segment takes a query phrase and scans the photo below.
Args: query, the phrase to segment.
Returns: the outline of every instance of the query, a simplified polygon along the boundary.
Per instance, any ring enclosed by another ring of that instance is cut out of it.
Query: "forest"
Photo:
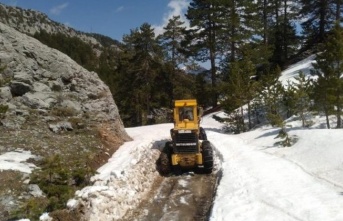
[[[343,42],[341,22],[342,0],[192,0],[185,14],[189,26],[178,16],[172,17],[164,28],[164,34],[156,35],[152,24],[145,23],[124,35],[119,48],[104,47],[100,56],[96,55],[92,47],[79,39],[40,32],[33,36],[44,43],[65,53],[88,70],[95,71],[110,88],[125,126],[129,127],[157,123],[168,122],[168,118],[159,116],[161,108],[170,109],[173,99],[196,98],[199,104],[205,108],[214,108],[219,106],[231,115],[228,119],[218,119],[232,122],[232,132],[239,133],[245,131],[266,120],[273,125],[280,126],[285,118],[296,115],[302,118],[304,127],[307,123],[303,115],[309,111],[326,114],[328,128],[331,128],[327,117],[334,114],[337,118],[337,128],[341,128],[343,84],[342,76],[343,64]],[[317,54],[311,80],[300,74],[297,83],[290,83],[286,87],[277,81],[281,71],[290,65],[312,54]],[[207,63],[210,70],[203,70],[198,66],[202,63]]]

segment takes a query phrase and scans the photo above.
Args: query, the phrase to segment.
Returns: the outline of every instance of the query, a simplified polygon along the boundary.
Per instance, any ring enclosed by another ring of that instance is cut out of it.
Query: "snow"
[[[294,78],[298,76],[300,71],[306,76],[312,78],[314,77],[312,76],[311,75],[311,70],[313,67],[313,65],[311,64],[315,63],[315,55],[312,55],[307,58],[299,62],[292,65],[282,72],[281,76],[280,76],[279,80],[283,85],[287,85],[288,81],[292,82],[296,82]]]
[[[341,211],[343,200],[341,193],[343,188],[342,170],[342,156],[343,139],[339,130],[314,129],[303,130],[297,129],[289,131],[290,135],[298,135],[299,141],[290,148],[281,148],[273,146],[277,132],[274,128],[261,129],[243,134],[231,136],[210,131],[208,133],[209,139],[221,154],[222,158],[222,168],[223,174],[220,184],[217,189],[217,193],[210,220],[339,220],[343,220],[343,211]]]
[[[287,129],[290,136],[297,138],[297,142],[291,147],[278,147],[276,138],[279,129],[266,126],[238,135],[225,134],[222,130],[224,125],[214,120],[212,115],[225,116],[221,111],[205,116],[202,120],[202,124],[216,152],[216,161],[220,161],[221,178],[218,185],[210,217],[210,221],[223,221],[227,220],[242,221],[256,220],[261,221],[324,221],[336,221],[343,220],[343,141],[342,130],[337,129],[325,129],[325,119],[320,116],[308,116],[313,122],[312,127],[302,129],[300,121],[296,116],[287,120]],[[98,174],[92,178],[94,184],[76,192],[74,199],[69,200],[68,207],[75,208],[81,204],[86,207],[89,220],[118,220],[130,209],[135,208],[153,185],[154,181],[158,176],[155,163],[164,144],[170,137],[169,131],[173,124],[161,124],[156,125],[132,128],[125,128],[134,141],[124,143],[105,165],[98,169]],[[300,69],[308,75],[313,62],[313,55],[284,71],[280,79],[284,83],[294,78]],[[181,203],[187,203],[186,198],[181,198]],[[181,186],[186,185],[183,180],[179,182]],[[6,161],[2,160],[0,166]],[[20,156],[16,155],[13,159]]]
[[[32,152],[28,151],[18,150],[17,151],[7,152],[1,155],[0,156],[0,170],[10,170],[19,171],[25,173],[31,173],[33,169],[37,168],[34,164],[26,162],[27,160],[31,158],[35,158],[36,157],[30,153]]]

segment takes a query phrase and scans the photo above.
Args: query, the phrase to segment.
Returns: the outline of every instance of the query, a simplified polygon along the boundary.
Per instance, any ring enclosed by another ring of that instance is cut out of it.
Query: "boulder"
[[[10,88],[12,96],[22,96],[28,92],[32,90],[31,84],[30,86],[29,84],[22,82],[12,81],[10,84]]]

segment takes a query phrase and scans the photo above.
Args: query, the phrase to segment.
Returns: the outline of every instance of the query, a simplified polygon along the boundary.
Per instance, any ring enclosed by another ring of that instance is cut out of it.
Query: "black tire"
[[[204,173],[208,174],[212,173],[213,167],[213,150],[211,145],[209,141],[203,141],[202,145],[202,149],[203,165],[204,166],[203,171]]]
[[[199,139],[202,140],[208,141],[207,140],[207,136],[205,131],[201,126],[200,128],[199,135]]]
[[[167,175],[171,173],[171,168],[170,155],[169,157],[167,153],[162,152],[160,156],[160,170],[162,175]]]
[[[167,142],[162,152],[161,151],[160,160],[160,171],[162,175],[166,175],[170,174],[172,170],[171,163],[171,156],[170,152],[169,147],[170,142]]]

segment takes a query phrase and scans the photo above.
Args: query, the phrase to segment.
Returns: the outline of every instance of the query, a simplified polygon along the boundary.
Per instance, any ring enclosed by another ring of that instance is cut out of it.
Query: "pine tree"
[[[334,110],[334,112],[337,118],[337,128],[342,128],[342,124],[341,120],[343,101],[343,75],[342,77],[343,69],[343,40],[342,29],[337,22],[332,32],[329,36],[327,41],[322,45],[323,52],[318,54],[316,60],[318,64],[314,64],[315,69],[314,73],[318,78],[315,85],[315,95],[316,101],[319,105],[323,106],[326,115],[328,128],[331,128],[328,119],[328,115],[330,114],[330,110]]]
[[[308,45],[311,46],[316,43],[320,43],[324,42],[325,38],[325,34],[332,29],[334,25],[336,20],[339,21],[340,19],[340,15],[342,11],[342,0],[301,0],[302,6],[301,4],[301,8],[300,15],[306,20],[302,24],[303,29],[307,40]]]
[[[122,59],[119,66],[120,76],[120,81],[119,85],[123,87],[118,94],[120,102],[125,108],[124,110],[127,114],[127,122],[131,125],[129,126],[146,124],[148,120],[147,117],[151,114],[152,108],[156,105],[161,94],[165,92],[163,88],[156,84],[156,80],[162,69],[162,60],[163,56],[161,48],[158,41],[155,36],[154,31],[150,24],[144,23],[138,28],[131,31],[130,35],[125,35],[123,39],[126,49],[121,53]]]
[[[305,75],[301,72],[300,72],[298,77],[295,77],[295,80],[298,82],[294,84],[295,90],[295,101],[296,105],[295,107],[296,113],[298,113],[299,114],[302,121],[302,126],[304,127],[306,126],[306,122],[305,113],[310,109],[311,103],[310,99],[310,95],[312,91],[312,85],[310,80],[306,79]]]
[[[238,61],[232,62],[230,67],[230,71],[227,77],[223,83],[223,94],[225,98],[224,102],[224,108],[228,113],[232,111],[237,108],[240,108],[240,119],[244,119],[244,113],[243,106],[247,106],[248,126],[250,130],[252,127],[252,110],[251,105],[253,100],[257,94],[258,86],[257,82],[253,79],[256,74],[255,66],[251,59],[253,50],[249,47],[244,47],[242,50],[243,58]],[[244,121],[242,121],[242,125],[244,125]],[[244,128],[243,126],[238,128]]]
[[[280,67],[275,68],[270,70],[270,73],[264,76],[261,80],[261,84],[262,89],[259,93],[259,97],[258,99],[261,103],[260,105],[265,112],[265,116],[272,126],[281,126],[283,121],[283,101],[284,89],[282,83],[278,79],[281,72]]]
[[[176,72],[178,72],[180,65],[186,62],[187,60],[186,56],[181,52],[181,43],[184,39],[185,30],[184,23],[180,20],[180,16],[175,16],[169,20],[168,24],[164,28],[164,33],[158,37],[161,41],[161,44],[165,52],[166,56],[166,62],[171,63],[167,73],[169,73],[167,77],[170,85],[168,86],[169,96],[172,101],[174,99],[175,81]]]
[[[306,121],[305,114],[308,110],[309,112],[311,102],[310,99],[310,95],[312,91],[312,85],[310,80],[306,78],[303,72],[299,72],[299,76],[295,77],[295,82],[289,82],[287,88],[285,88],[285,103],[284,101],[285,106],[288,111],[287,117],[289,117],[294,114],[299,114],[302,121],[302,126],[305,127],[306,125]]]
[[[221,16],[218,11],[220,5],[218,0],[192,0],[188,8],[186,16],[190,23],[191,29],[187,33],[187,38],[184,42],[184,46],[188,48],[188,54],[194,56],[196,60],[204,62],[209,61],[211,68],[211,81],[212,103],[213,107],[217,105],[218,96],[217,89],[217,70],[216,59],[219,59],[220,53],[218,42],[218,33],[221,28],[218,20]]]
[[[295,21],[298,10],[296,6],[296,0],[268,0],[270,10],[269,19],[269,43],[273,45],[273,55],[271,61],[281,67],[284,67],[289,58],[296,53],[297,44],[299,43],[299,38],[296,33],[296,29],[293,23]]]

